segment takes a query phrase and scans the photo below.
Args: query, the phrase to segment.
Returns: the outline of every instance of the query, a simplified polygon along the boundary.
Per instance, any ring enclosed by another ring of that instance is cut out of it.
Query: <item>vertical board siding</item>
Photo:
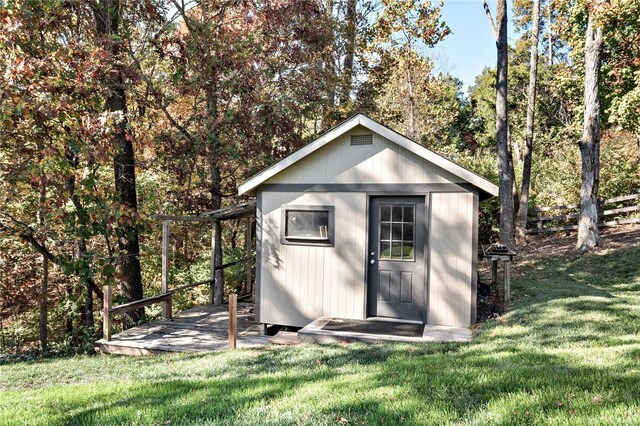
[[[262,257],[259,302],[260,306],[258,322],[297,326],[303,326],[323,315],[364,319],[365,280],[366,220],[366,194],[344,193],[291,193],[262,191],[262,230],[261,235]],[[335,209],[335,239],[333,247],[317,247],[280,244],[281,207],[288,204],[305,205],[333,205]]]
[[[473,241],[473,193],[431,193],[430,198],[430,223],[429,248],[430,252],[428,310],[427,320],[429,324],[438,325],[463,326],[469,326],[471,319],[472,285]]]
[[[350,137],[354,134],[373,133],[363,127],[358,127],[318,150],[269,179],[266,183],[388,183],[392,184],[405,183],[459,183],[463,180],[379,135],[373,134],[373,145],[350,146]]]

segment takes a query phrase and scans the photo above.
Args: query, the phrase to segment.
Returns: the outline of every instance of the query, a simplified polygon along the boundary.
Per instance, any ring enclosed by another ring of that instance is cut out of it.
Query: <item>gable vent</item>
[[[352,146],[356,146],[373,145],[373,141],[372,134],[366,134],[362,135],[351,135],[350,145]]]

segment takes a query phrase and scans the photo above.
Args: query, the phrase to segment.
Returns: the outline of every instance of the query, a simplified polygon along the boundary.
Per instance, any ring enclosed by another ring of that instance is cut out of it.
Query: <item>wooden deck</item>
[[[144,355],[167,352],[204,352],[226,350],[228,346],[228,313],[226,305],[215,307],[211,305],[204,305],[183,312],[174,316],[173,320],[156,319],[146,324],[129,329],[113,336],[111,340],[107,342],[102,339],[96,342],[96,350],[102,353],[126,355]],[[260,335],[259,325],[253,321],[253,313],[249,313],[250,303],[239,303],[237,319],[237,348],[255,347],[269,344],[269,337]]]

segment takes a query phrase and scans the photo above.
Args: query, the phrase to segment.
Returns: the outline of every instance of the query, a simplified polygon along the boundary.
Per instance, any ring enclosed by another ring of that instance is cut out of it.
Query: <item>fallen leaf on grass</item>
[[[602,397],[598,395],[597,395],[593,397],[591,401],[592,404],[598,404],[602,402]]]
[[[562,407],[563,406],[563,402],[561,401],[556,401],[555,405],[558,407]]]
[[[340,415],[337,416],[337,421],[341,424],[343,425],[349,422],[348,421],[348,420],[342,416]]]
[[[577,413],[576,412],[575,409],[570,409],[569,412],[570,415],[573,416]]]

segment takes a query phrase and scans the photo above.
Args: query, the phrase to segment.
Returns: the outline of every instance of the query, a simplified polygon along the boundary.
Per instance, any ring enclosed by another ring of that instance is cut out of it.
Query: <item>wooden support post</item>
[[[236,334],[237,318],[237,294],[229,294],[229,308],[228,331],[228,345],[229,349],[236,349],[236,342],[237,338]]]
[[[165,294],[168,292],[169,270],[169,228],[170,220],[163,220],[162,241],[162,274],[161,279],[162,293]],[[170,302],[162,302],[162,315],[165,320],[171,317],[171,312]]]
[[[103,296],[104,294],[103,303],[103,341],[111,341],[111,320],[109,311],[112,306],[112,291],[111,286],[105,285],[107,286],[103,286]]]
[[[505,303],[510,301],[510,262],[509,260],[505,260],[503,261],[504,273],[504,299]]]
[[[173,295],[171,293],[171,297],[164,302],[163,303],[163,308],[166,308],[166,312],[165,319],[173,321],[172,312],[172,299]]]
[[[491,260],[492,264],[491,286],[495,289],[497,288],[497,273],[498,261],[494,259]]]
[[[542,221],[543,217],[542,212],[538,211],[536,213],[538,221],[537,222],[537,229],[542,229],[543,225]]]
[[[251,221],[252,223],[251,217],[246,217],[246,230],[245,245],[247,262],[246,263],[246,290],[248,294],[253,294],[252,275],[252,242]]]
[[[214,303],[215,276],[216,276],[215,266],[215,251],[216,247],[215,240],[215,222],[212,222],[211,247],[210,271],[210,288],[209,303],[212,304]]]

